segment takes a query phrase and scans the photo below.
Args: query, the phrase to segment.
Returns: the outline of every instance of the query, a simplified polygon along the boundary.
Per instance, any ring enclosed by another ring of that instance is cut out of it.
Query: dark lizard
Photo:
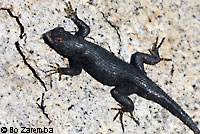
[[[43,38],[46,44],[47,44],[59,54],[65,58],[68,58],[69,64],[70,67],[66,68],[60,67],[58,64],[57,67],[51,66],[54,69],[47,71],[52,73],[48,75],[59,73],[59,81],[62,74],[72,76],[79,75],[83,69],[95,79],[101,83],[105,85],[112,86],[116,86],[110,91],[113,98],[120,104],[121,108],[113,108],[114,110],[118,110],[118,112],[114,118],[114,120],[119,116],[121,125],[124,132],[123,120],[122,122],[124,112],[129,112],[131,116],[130,116],[138,125],[139,123],[133,116],[134,104],[128,96],[132,94],[135,94],[148,100],[151,100],[157,103],[166,109],[181,120],[185,124],[196,134],[200,134],[200,131],[197,126],[183,109],[170,97],[157,85],[150,79],[146,75],[143,63],[153,65],[158,63],[164,60],[170,60],[165,58],[160,58],[159,53],[159,49],[164,40],[164,37],[158,46],[158,37],[155,43],[150,51],[150,55],[148,54],[137,52],[132,55],[131,58],[130,64],[118,58],[111,53],[105,49],[84,39],[90,32],[90,27],[77,17],[76,8],[74,11],[70,3],[66,3],[67,8],[65,10],[67,14],[66,17],[71,19],[78,27],[78,31],[73,35],[69,32],[65,31],[63,27],[57,27],[43,34]]]

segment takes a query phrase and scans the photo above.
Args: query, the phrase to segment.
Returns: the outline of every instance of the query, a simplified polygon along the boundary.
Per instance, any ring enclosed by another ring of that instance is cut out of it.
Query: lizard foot
[[[61,73],[59,72],[60,66],[57,62],[56,65],[57,67],[50,65],[47,66],[52,68],[53,69],[46,71],[45,72],[45,73],[52,72],[49,74],[45,76],[47,77],[56,73],[59,73],[59,82],[61,79]]]
[[[118,110],[118,112],[113,119],[114,122],[118,116],[119,115],[120,122],[121,124],[122,130],[124,133],[124,129],[123,118],[124,111],[123,110],[123,106],[119,104],[121,107],[122,108],[111,108],[111,110]],[[135,121],[137,125],[140,125],[139,121],[134,118],[132,111],[128,113],[130,113],[130,116],[129,117]]]
[[[67,16],[64,17],[71,19],[72,19],[73,15],[76,15],[77,13],[77,9],[76,7],[74,11],[70,2],[66,3],[68,2],[64,3],[66,4],[66,8],[64,8],[65,12],[66,12]]]
[[[162,39],[159,45],[158,44],[158,37],[157,37],[155,42],[154,42],[152,47],[153,48],[149,49],[150,54],[154,57],[159,57],[159,51],[158,53],[159,49],[163,43],[165,39],[165,37],[163,38]],[[160,58],[160,60],[169,61],[171,61],[171,59],[165,58]],[[158,46],[157,47],[157,45],[158,45]]]

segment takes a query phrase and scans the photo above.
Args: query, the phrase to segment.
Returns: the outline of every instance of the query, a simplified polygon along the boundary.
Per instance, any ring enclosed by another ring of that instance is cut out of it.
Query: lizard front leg
[[[60,65],[58,64],[57,63],[57,67],[56,67],[49,65],[49,67],[54,68],[45,72],[52,72],[46,76],[49,76],[53,74],[58,73],[59,73],[59,82],[61,79],[61,75],[68,75],[73,76],[78,75],[80,74],[82,70],[82,66],[79,62],[72,58],[68,58],[69,62],[69,66],[71,67],[66,68],[58,66]]]
[[[66,17],[70,19],[77,25],[78,29],[78,30],[75,34],[76,36],[83,37],[83,38],[87,36],[90,32],[90,29],[88,25],[80,19],[78,18],[77,13],[77,9],[73,10],[70,2],[66,3],[66,6],[65,11],[67,15]]]

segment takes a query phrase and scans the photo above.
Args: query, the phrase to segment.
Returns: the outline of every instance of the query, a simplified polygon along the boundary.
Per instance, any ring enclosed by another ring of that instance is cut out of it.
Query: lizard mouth
[[[54,28],[54,29],[47,32],[42,35],[42,37],[45,43],[49,45],[51,48],[55,48],[57,44],[58,45],[62,45],[64,42],[64,37],[65,33],[64,28],[60,27],[56,27],[58,28]]]
[[[42,37],[45,43],[50,46],[50,47],[54,49],[53,44],[54,44],[52,38],[51,37],[51,33],[49,32],[47,32],[43,34]]]

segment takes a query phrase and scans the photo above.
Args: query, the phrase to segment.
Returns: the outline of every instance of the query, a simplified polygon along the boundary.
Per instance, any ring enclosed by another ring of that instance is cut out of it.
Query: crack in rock
[[[24,54],[20,48],[20,45],[18,41],[16,41],[15,44],[15,46],[17,50],[21,56],[25,65],[30,69],[34,77],[40,82],[43,87],[44,87],[45,91],[47,91],[47,89],[44,82],[42,80],[37,74],[35,69],[28,63]],[[7,11],[10,16],[10,17],[15,18],[16,21],[20,28],[20,33],[19,38],[22,39],[23,39],[23,37],[27,34],[24,31],[24,27],[17,16],[14,15],[11,10],[13,9],[5,8],[0,8],[0,10],[4,10]],[[44,97],[45,93],[46,92],[42,93],[42,97],[41,102],[40,104],[36,103],[38,107],[42,110],[42,112],[46,117],[49,121],[49,125],[52,122],[49,117],[47,113],[45,111],[46,106],[44,106]],[[24,40],[26,43],[25,39],[26,41],[26,36]],[[39,99],[41,98],[37,99],[37,102]]]

